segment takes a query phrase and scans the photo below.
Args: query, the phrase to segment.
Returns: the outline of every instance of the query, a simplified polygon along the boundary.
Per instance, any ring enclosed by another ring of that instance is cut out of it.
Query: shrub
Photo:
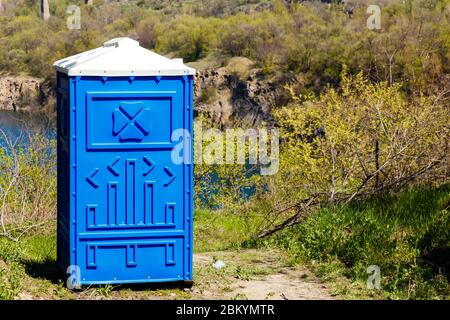
[[[386,190],[398,189],[411,183],[421,183],[444,182],[449,178],[445,170],[449,166],[448,157],[449,116],[446,107],[432,98],[422,97],[413,101],[407,100],[402,93],[399,85],[395,84],[390,86],[386,83],[372,84],[363,75],[347,76],[344,72],[339,90],[329,89],[319,98],[301,103],[295,102],[290,106],[275,111],[275,117],[280,127],[283,140],[280,173],[276,176],[278,190],[286,187],[285,194],[291,197],[292,185],[299,186],[293,191],[303,193],[306,197],[316,194],[323,200],[333,201],[352,198],[365,193],[376,193]]]
[[[23,230],[28,230],[34,225],[40,225],[56,217],[56,141],[49,139],[42,135],[30,134],[26,142],[26,146],[14,145],[0,129],[1,145],[0,156],[0,234],[12,238],[20,237]]]
[[[450,249],[450,218],[448,205],[450,200],[450,184],[437,188],[422,188],[408,189],[398,194],[387,194],[370,198],[364,201],[356,201],[349,204],[324,208],[307,218],[304,223],[277,235],[269,241],[280,245],[290,252],[297,260],[309,263],[314,260],[321,269],[341,264],[340,273],[357,282],[364,293],[367,280],[367,268],[371,265],[379,265],[381,274],[381,294],[387,298],[402,299],[448,299],[450,285],[448,281],[450,264],[448,253]]]
[[[203,198],[230,208],[243,217],[256,214],[265,217],[259,227],[259,231],[301,223],[306,210],[314,206],[345,202],[411,186],[428,184],[437,185],[449,182],[448,137],[450,133],[450,121],[446,106],[432,97],[421,97],[416,100],[406,99],[399,86],[382,83],[374,84],[361,74],[353,77],[343,73],[340,87],[336,89],[330,88],[319,97],[293,97],[293,102],[288,106],[275,110],[274,114],[281,138],[278,173],[272,176],[258,176],[255,166],[237,165],[195,166],[199,181],[195,192]]]
[[[212,19],[195,18],[188,16],[178,16],[176,19],[172,20],[168,23],[159,26],[158,34],[162,36],[158,36],[157,49],[166,52],[172,52],[177,55],[182,57],[188,61],[194,61],[205,56],[212,46],[213,47],[216,40],[215,28],[218,20]]]
[[[157,27],[159,23],[158,17],[150,16],[139,22],[137,29],[137,33],[139,37],[141,45],[146,48],[151,49],[155,48],[158,38]]]

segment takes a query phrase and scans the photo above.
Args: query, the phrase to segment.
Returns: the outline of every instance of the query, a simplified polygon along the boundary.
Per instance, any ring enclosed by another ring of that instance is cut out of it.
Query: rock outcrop
[[[257,126],[262,123],[272,121],[271,110],[275,106],[280,93],[280,86],[275,85],[272,80],[267,80],[260,76],[258,69],[251,69],[251,61],[240,61],[240,73],[230,66],[198,72],[196,78],[194,92],[196,102],[195,107],[196,113],[207,113],[214,121],[222,127],[230,127],[237,124],[247,126]]]
[[[12,110],[16,111],[25,110],[30,110],[39,108],[42,103],[46,101],[49,95],[51,94],[49,90],[42,79],[25,76],[0,76],[0,110]]]
[[[235,125],[247,127],[254,127],[264,123],[272,123],[271,109],[279,103],[279,99],[284,93],[283,86],[261,76],[259,70],[252,67],[253,63],[245,58],[233,58],[227,66],[219,68],[200,71],[196,75],[194,91],[195,105],[195,113],[205,113],[209,115],[213,122],[223,128],[231,127]],[[54,103],[54,92],[44,80],[27,76],[0,76],[0,110],[29,111],[34,111],[44,107],[46,103]]]

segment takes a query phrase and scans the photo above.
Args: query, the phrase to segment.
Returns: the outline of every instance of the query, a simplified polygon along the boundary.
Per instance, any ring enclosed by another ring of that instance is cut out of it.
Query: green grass
[[[177,287],[160,287],[156,286],[152,288],[142,287],[115,286],[111,285],[86,287],[81,291],[71,291],[66,288],[64,276],[56,265],[56,239],[55,228],[54,224],[39,232],[23,237],[18,243],[4,238],[0,238],[0,300],[24,298],[63,299],[112,299],[116,298],[129,299],[144,299],[150,296],[156,297],[183,298],[189,298],[189,294]]]
[[[241,246],[260,247],[280,247],[286,252],[291,264],[301,263],[309,265],[319,277],[334,284],[335,294],[344,298],[419,299],[450,299],[450,216],[449,212],[450,198],[450,185],[445,185],[438,188],[420,188],[405,190],[396,194],[389,194],[345,205],[324,208],[314,213],[302,224],[283,231],[264,241],[247,241],[251,235],[251,225],[256,225],[257,221],[222,211],[196,210],[195,215],[195,245],[197,252],[222,250]],[[381,278],[381,290],[367,289],[367,268],[371,265],[380,266]]]
[[[61,273],[56,266],[56,225],[53,221],[49,226],[27,235],[16,242],[0,237],[0,299],[18,299],[25,293],[25,297],[38,297],[48,299],[68,299],[91,298],[95,299],[128,298],[144,298],[150,295],[154,297],[183,298],[189,298],[189,294],[178,288],[159,288],[153,289],[148,292],[144,290],[132,290],[126,287],[114,286],[96,286],[79,293],[67,290]],[[248,236],[248,226],[251,222],[237,216],[216,211],[196,210],[195,215],[195,252],[218,251],[238,247]],[[222,273],[238,279],[249,279],[254,276],[267,274],[268,270],[260,267],[251,267],[251,262],[246,268],[242,268],[237,264],[227,264],[225,272],[216,270],[212,267],[196,269],[195,279],[208,282],[210,278],[218,278]],[[249,254],[245,258],[252,259],[253,255]]]
[[[269,247],[283,248],[286,265],[299,263],[309,265],[317,276],[329,282],[338,297],[345,298],[426,299],[450,299],[449,275],[450,241],[450,184],[439,188],[420,188],[404,191],[398,194],[390,194],[346,205],[324,208],[313,214],[302,224],[283,231],[267,239],[251,244],[265,250]],[[108,286],[92,288],[78,295],[66,289],[55,265],[56,255],[56,240],[54,224],[44,230],[28,235],[17,243],[0,237],[0,299],[11,299],[19,297],[24,292],[32,296],[47,298],[62,298],[66,299],[83,298],[144,297],[147,293]],[[248,239],[256,218],[243,218],[238,215],[221,211],[195,210],[195,252],[218,251],[248,246]],[[237,279],[246,279],[271,272],[266,268],[240,268],[238,264],[229,264],[224,272]],[[381,290],[370,290],[366,289],[367,269],[371,265],[378,265],[381,270]],[[201,268],[196,273],[196,278],[207,282],[217,271],[212,268]],[[185,293],[180,290],[152,291],[152,295],[184,297]],[[252,265],[253,256],[249,254],[239,259],[249,259],[248,266]]]
[[[245,219],[238,215],[223,211],[216,211],[199,209],[195,211],[194,240],[194,247],[196,252],[215,251],[239,247],[241,243],[248,239],[249,235],[250,225],[254,223],[254,218],[249,219]]]
[[[19,246],[11,243],[5,239],[0,239],[0,299],[11,299],[15,297],[20,290],[21,286],[20,251]]]
[[[449,277],[450,273],[450,184],[439,188],[421,188],[404,191],[398,194],[390,194],[346,205],[324,208],[308,218],[305,223],[284,231],[265,241],[265,244],[281,246],[297,261],[310,264],[320,277],[336,282],[340,275],[352,280],[352,288],[346,286],[338,288],[339,293],[353,297],[370,297],[374,295],[381,298],[396,299],[450,299]],[[371,265],[380,266],[381,276],[381,290],[376,292],[366,289],[367,269]]]
[[[57,297],[66,298],[70,297],[70,292],[64,288],[64,283],[56,266],[56,236],[54,230],[54,226],[49,227],[45,230],[41,230],[41,233],[31,234],[22,238],[18,243],[4,238],[0,238],[0,299],[13,299],[18,297],[19,293],[25,291],[30,294],[35,294],[44,297]]]
[[[254,219],[247,219],[222,211],[196,210],[195,236],[195,247],[198,252],[220,250],[242,246],[259,247],[278,247],[283,249],[288,255],[286,264],[308,264],[319,277],[334,284],[334,293],[343,298],[416,299],[450,299],[450,208],[450,185],[445,185],[438,188],[418,188],[406,190],[396,194],[388,194],[345,205],[324,208],[313,214],[302,224],[285,230],[265,240],[248,242],[250,226],[255,223]],[[367,268],[371,265],[379,266],[381,274],[381,290],[367,289]]]

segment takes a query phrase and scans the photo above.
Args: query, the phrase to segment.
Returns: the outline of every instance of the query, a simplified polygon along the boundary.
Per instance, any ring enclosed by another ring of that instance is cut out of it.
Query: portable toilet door
[[[70,276],[70,285],[137,283],[192,280],[193,200],[193,166],[190,161],[193,120],[193,77],[195,70],[184,65],[181,59],[168,59],[139,46],[138,42],[128,38],[118,38],[106,42],[102,47],[57,61],[54,65],[57,71],[58,163],[58,263]]]

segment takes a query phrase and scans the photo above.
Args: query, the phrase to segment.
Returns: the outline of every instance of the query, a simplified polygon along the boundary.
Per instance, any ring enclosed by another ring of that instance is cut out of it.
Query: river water
[[[8,145],[6,142],[7,139],[17,145],[27,146],[30,135],[40,133],[49,138],[56,138],[56,129],[53,127],[48,125],[46,121],[40,116],[27,113],[21,113],[10,111],[0,111],[0,147],[4,147]]]

